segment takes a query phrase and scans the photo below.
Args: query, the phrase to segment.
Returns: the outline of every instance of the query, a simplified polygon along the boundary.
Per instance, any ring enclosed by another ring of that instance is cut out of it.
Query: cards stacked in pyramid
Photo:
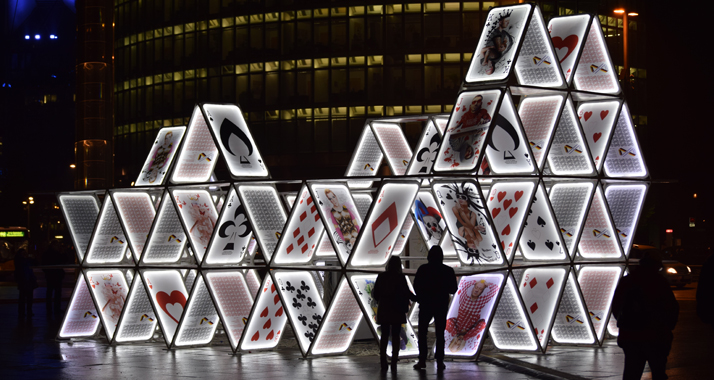
[[[162,340],[169,348],[214,344],[224,333],[233,352],[276,348],[287,328],[304,356],[344,353],[349,348],[361,324],[379,339],[373,290],[377,274],[393,255],[408,261],[407,280],[432,246],[441,246],[447,264],[457,269],[459,289],[450,303],[445,336],[448,356],[477,358],[487,336],[499,350],[545,351],[550,343],[598,345],[617,332],[609,307],[614,289],[623,273],[647,189],[647,171],[628,110],[597,17],[590,15],[557,16],[546,25],[537,5],[521,4],[491,9],[468,71],[450,114],[368,119],[342,180],[273,180],[238,105],[198,103],[186,127],[161,128],[133,188],[65,193],[58,196],[82,269],[58,338],[72,339],[104,336],[111,344]],[[414,303],[401,335],[401,355],[418,355],[415,327],[419,309]],[[404,135],[404,124],[420,123],[423,131],[414,145]],[[231,179],[216,178],[218,162]]]

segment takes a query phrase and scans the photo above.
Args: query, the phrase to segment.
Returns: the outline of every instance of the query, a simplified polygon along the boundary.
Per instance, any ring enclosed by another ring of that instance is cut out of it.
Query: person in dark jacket
[[[425,369],[428,352],[427,335],[430,320],[434,318],[436,338],[436,347],[435,358],[437,362],[437,368],[442,371],[445,367],[444,361],[446,316],[447,316],[450,298],[450,294],[454,294],[457,290],[457,283],[454,269],[443,264],[443,252],[441,248],[435,245],[430,249],[427,257],[428,263],[420,266],[416,274],[414,286],[419,304],[419,329],[418,333],[419,361],[414,365],[414,369]]]
[[[32,307],[34,299],[33,294],[34,289],[37,288],[37,281],[31,266],[35,265],[26,248],[22,248],[17,251],[14,259],[15,271],[15,278],[19,292],[18,303],[18,314],[20,318],[33,316]]]
[[[46,308],[48,317],[52,314],[52,309],[59,316],[61,310],[62,282],[65,274],[63,268],[45,268],[43,271],[45,275],[46,283]],[[42,257],[42,266],[52,266],[64,264],[62,245],[57,240],[53,240],[50,245],[44,253]]]
[[[672,331],[677,323],[679,310],[679,305],[667,281],[659,272],[662,267],[662,259],[656,251],[647,251],[640,260],[638,268],[634,268],[631,274],[622,278],[617,286],[612,303],[612,311],[617,320],[617,325],[619,329],[618,344],[623,350],[625,355],[625,365],[623,373],[623,380],[640,379],[647,361],[651,370],[653,380],[667,379],[665,368],[673,337]]]
[[[392,338],[392,360],[391,365],[393,370],[396,370],[400,347],[400,332],[402,324],[406,324],[406,314],[409,310],[410,300],[416,300],[415,296],[410,290],[402,270],[400,257],[392,256],[388,262],[386,271],[378,275],[372,293],[372,297],[378,302],[377,315],[377,323],[381,326],[380,349],[380,360],[382,370],[386,370],[388,366],[387,357],[387,347],[390,334]]]

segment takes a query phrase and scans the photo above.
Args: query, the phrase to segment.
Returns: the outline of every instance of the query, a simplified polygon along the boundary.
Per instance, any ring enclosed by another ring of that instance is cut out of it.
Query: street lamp
[[[622,15],[623,19],[623,72],[622,76],[623,82],[623,86],[629,77],[628,49],[628,31],[629,27],[628,22],[628,17],[634,17],[639,15],[635,12],[627,12],[624,8],[620,8],[613,11],[615,14]]]
[[[25,206],[27,210],[27,225],[28,233],[29,235],[30,227],[30,206],[34,204],[34,198],[32,197],[28,197],[28,199],[22,202]]]

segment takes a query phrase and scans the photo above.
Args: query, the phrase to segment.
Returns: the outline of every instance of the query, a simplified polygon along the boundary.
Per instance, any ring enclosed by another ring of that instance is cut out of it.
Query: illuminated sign
[[[26,232],[24,231],[0,231],[0,238],[5,237],[24,237],[26,236]]]

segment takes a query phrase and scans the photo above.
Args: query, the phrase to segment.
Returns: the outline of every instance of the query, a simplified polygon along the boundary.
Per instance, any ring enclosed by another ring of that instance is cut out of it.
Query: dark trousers
[[[32,314],[32,306],[34,298],[33,293],[33,289],[28,286],[19,288],[18,308],[18,312],[20,316],[24,316],[27,312],[28,316]]]
[[[446,317],[448,310],[448,303],[440,307],[432,307],[420,304],[419,315],[419,329],[418,334],[419,356],[419,361],[424,362],[427,360],[429,347],[427,341],[427,336],[429,324],[432,318],[434,318],[436,341],[436,346],[435,359],[438,361],[443,361],[444,357],[445,343],[445,335]]]
[[[62,287],[61,281],[60,283],[47,283],[46,292],[46,306],[47,310],[51,310],[53,306],[55,311],[59,311],[61,307]]]
[[[644,370],[645,362],[649,363],[653,380],[664,380],[668,378],[665,371],[666,364],[668,355],[671,348],[671,342],[651,343],[652,342],[642,343],[628,343],[621,346],[625,354],[625,365],[623,373],[623,380],[640,379]]]
[[[398,359],[400,348],[400,334],[401,324],[381,324],[380,351],[380,359],[383,364],[387,362],[387,350],[390,333],[391,333],[392,343],[392,363],[396,363]]]

